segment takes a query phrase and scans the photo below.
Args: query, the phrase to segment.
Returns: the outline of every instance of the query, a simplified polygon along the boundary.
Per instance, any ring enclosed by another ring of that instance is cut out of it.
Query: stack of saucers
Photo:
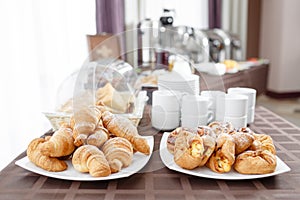
[[[180,74],[176,72],[171,72],[166,74],[165,74],[158,77],[158,89],[161,90],[166,90],[183,92],[189,94],[195,95],[199,94],[199,77],[198,75],[190,74]]]

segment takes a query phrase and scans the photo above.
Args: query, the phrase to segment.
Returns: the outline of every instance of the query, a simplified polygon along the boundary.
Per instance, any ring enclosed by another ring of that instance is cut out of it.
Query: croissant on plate
[[[238,155],[235,162],[234,167],[235,170],[240,173],[245,174],[263,174],[270,173],[274,172],[277,164],[276,160],[276,156],[269,151],[265,150],[260,150],[254,151],[248,150]]]
[[[111,173],[110,167],[102,151],[96,147],[92,145],[84,145],[79,147],[75,150],[75,151],[72,158],[72,163],[74,168],[80,172],[89,172],[91,176],[98,177],[104,177],[110,175]]]
[[[109,133],[107,129],[105,128],[104,128],[102,120],[100,119],[96,128],[94,132],[95,133],[93,133],[87,137],[86,142],[88,144],[93,145],[99,148],[109,139]]]
[[[176,139],[175,143],[174,154],[174,160],[177,165],[185,169],[193,169],[199,166],[201,162],[201,157],[203,156],[204,150],[203,141],[201,137],[197,134],[188,131],[182,130],[179,134]]]
[[[134,149],[138,151],[147,155],[151,154],[150,153],[150,147],[146,139],[140,136],[137,129],[129,119],[124,117],[115,115],[112,113],[108,111],[104,111],[102,114],[102,118],[104,126],[110,132],[114,135],[120,137],[122,137],[130,141],[133,146]]]
[[[118,172],[123,168],[127,167],[128,166],[132,163],[133,155],[133,149],[132,145],[127,139],[119,137],[114,137],[105,142],[103,146],[102,145],[102,150],[110,166],[112,172]]]
[[[27,156],[29,160],[37,166],[43,169],[48,171],[57,172],[66,170],[68,166],[67,165],[65,161],[54,158],[47,156],[43,155],[40,150],[40,145],[46,142],[44,138],[35,138],[37,139],[33,139],[29,144],[27,150]]]
[[[98,124],[101,117],[101,111],[94,106],[95,107],[87,106],[80,106],[76,109],[74,109],[74,113],[70,120],[70,125],[73,130],[74,143],[77,147],[87,143],[86,142],[86,141],[89,135],[93,134]]]
[[[210,168],[213,171],[219,173],[230,172],[231,168],[235,161],[235,143],[231,135],[225,133],[221,133],[218,137],[216,141],[216,148],[214,152],[206,164],[206,166]]]
[[[65,124],[64,124],[56,131],[55,131],[53,135],[47,139],[47,141],[40,144],[41,153],[46,156],[54,157],[58,157],[67,156],[71,154],[72,154],[75,149],[74,140],[72,134],[73,134],[72,129]]]

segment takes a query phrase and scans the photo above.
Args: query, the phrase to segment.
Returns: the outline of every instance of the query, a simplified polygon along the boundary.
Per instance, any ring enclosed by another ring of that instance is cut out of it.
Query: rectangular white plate
[[[150,155],[145,155],[139,152],[134,153],[133,158],[132,164],[128,167],[124,168],[119,172],[118,173],[114,173],[106,177],[93,177],[88,173],[81,173],[74,169],[71,160],[66,161],[68,165],[68,169],[64,171],[60,172],[50,172],[42,169],[33,164],[28,158],[27,156],[21,159],[16,161],[15,164],[29,171],[42,175],[49,177],[67,180],[84,181],[93,181],[108,180],[122,178],[131,176],[131,175],[136,173],[144,167],[148,162],[153,152],[154,140],[153,136],[146,136],[143,138],[146,138],[150,147]]]
[[[199,167],[193,170],[190,170],[184,169],[180,167],[174,162],[173,155],[168,151],[167,146],[167,141],[168,135],[171,133],[165,132],[161,140],[160,147],[160,156],[162,160],[166,167],[172,170],[191,175],[201,177],[216,179],[233,180],[238,180],[253,179],[267,177],[276,175],[290,171],[290,169],[280,158],[276,156],[277,158],[277,165],[275,170],[273,173],[257,175],[249,175],[241,174],[232,169],[230,172],[226,173],[217,173],[204,166],[205,167]]]

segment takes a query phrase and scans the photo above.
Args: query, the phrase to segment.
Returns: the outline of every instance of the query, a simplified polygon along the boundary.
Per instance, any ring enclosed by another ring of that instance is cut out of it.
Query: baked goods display
[[[68,167],[66,160],[70,160],[75,170],[84,173],[88,173],[93,177],[105,177],[118,172],[132,164],[133,161],[134,149],[146,155],[150,155],[150,147],[146,139],[139,135],[138,130],[128,118],[119,117],[107,110],[102,106],[94,106],[92,107],[82,107],[74,113],[69,124],[64,123],[54,132],[52,136],[48,136],[44,138],[36,138],[31,141],[27,149],[27,156],[30,161],[40,168],[52,172],[65,171]]]
[[[195,169],[199,167],[206,167],[213,171],[220,174],[229,172],[233,170],[241,174],[265,174],[274,172],[277,166],[276,151],[272,138],[268,135],[255,133],[250,129],[246,127],[245,128],[235,129],[229,122],[211,122],[208,126],[204,126],[193,129],[181,127],[177,128],[171,132],[166,140],[166,146],[168,150],[173,156],[174,162],[180,167],[184,169]]]

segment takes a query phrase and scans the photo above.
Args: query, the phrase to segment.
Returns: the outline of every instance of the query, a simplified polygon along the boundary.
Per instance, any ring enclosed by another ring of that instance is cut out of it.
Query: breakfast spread
[[[167,139],[167,149],[172,154],[175,163],[182,168],[191,170],[196,168],[205,166],[217,173],[225,173],[234,170],[242,174],[265,174],[274,172],[277,164],[276,161],[276,150],[272,139],[269,135],[254,133],[251,129],[244,127],[245,128],[235,129],[229,122],[219,122],[215,121],[205,126],[198,127],[194,129],[181,127],[177,128],[170,133]]]
[[[29,160],[37,166],[47,171],[57,172],[66,170],[68,167],[65,159],[71,159],[73,167],[78,171],[85,173],[89,172],[92,177],[104,177],[120,171],[131,164],[133,160],[133,155],[137,150],[145,155],[150,155],[150,147],[146,139],[140,136],[137,129],[128,118],[116,115],[107,110],[104,106],[83,106],[76,110],[71,118],[70,123],[62,123],[58,130],[56,130],[52,136],[48,136],[44,138],[36,138],[31,141],[27,149],[27,155]]]

